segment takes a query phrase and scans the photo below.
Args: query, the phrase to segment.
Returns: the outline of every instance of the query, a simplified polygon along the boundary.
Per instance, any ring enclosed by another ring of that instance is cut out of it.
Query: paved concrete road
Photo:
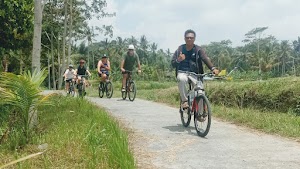
[[[112,115],[120,119],[131,128],[135,131],[135,133],[139,138],[134,141],[134,148],[137,152],[140,168],[192,169],[207,168],[228,168],[232,169],[253,168],[283,168],[288,169],[295,168],[300,169],[300,145],[299,143],[278,137],[264,134],[230,124],[213,120],[212,126],[210,131],[206,138],[198,137],[192,123],[190,128],[185,128],[181,125],[180,116],[177,109],[169,107],[165,105],[143,100],[137,99],[133,102],[116,99],[110,99],[88,98],[93,102],[104,107],[110,111]],[[142,155],[146,152],[149,155]]]

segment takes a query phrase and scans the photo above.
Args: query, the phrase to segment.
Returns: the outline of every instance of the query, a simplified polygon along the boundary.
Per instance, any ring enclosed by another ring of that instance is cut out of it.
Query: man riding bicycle
[[[178,86],[180,94],[181,100],[181,107],[184,108],[188,108],[189,106],[187,102],[188,101],[187,94],[187,89],[186,87],[188,83],[188,75],[183,71],[188,72],[193,72],[198,74],[202,74],[204,73],[203,66],[202,62],[204,62],[209,69],[215,74],[217,75],[220,71],[215,67],[213,65],[209,58],[207,56],[204,50],[199,46],[195,44],[194,44],[196,36],[196,33],[192,30],[188,29],[190,30],[185,31],[184,36],[186,44],[180,45],[174,54],[171,62],[173,67],[176,68],[176,74],[178,82]]]
[[[91,75],[91,73],[87,70],[85,66],[84,67],[85,62],[82,58],[79,63],[81,64],[78,66],[78,67],[75,72],[76,72],[77,78],[77,84],[78,84],[80,83],[82,79],[81,76],[85,76],[87,72],[90,77]],[[84,80],[83,82],[86,87],[86,83]]]
[[[138,68],[138,73],[141,73],[141,67],[139,59],[139,57],[136,53],[135,50],[134,45],[129,45],[128,50],[127,52],[123,54],[123,60],[121,62],[121,70],[123,75],[122,84],[122,92],[125,92],[126,80],[128,76],[128,72],[125,71],[133,71],[134,66],[137,62]]]
[[[104,54],[101,59],[101,61],[100,59],[97,66],[98,74],[101,82],[102,80],[102,82],[106,81],[106,80],[109,76],[109,72],[111,68],[110,67],[110,61],[109,61],[107,56],[105,55],[107,54]]]
[[[64,74],[66,89],[66,91],[69,91],[70,83],[68,83],[74,81],[76,74],[75,75],[75,70],[73,69],[73,65],[70,64],[68,69],[66,70]]]

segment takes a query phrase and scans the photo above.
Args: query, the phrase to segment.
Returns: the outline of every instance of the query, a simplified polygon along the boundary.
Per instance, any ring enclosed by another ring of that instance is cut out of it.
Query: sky
[[[108,4],[106,10],[109,12],[116,12],[116,17],[110,18],[106,18],[99,20],[94,19],[90,21],[90,25],[93,26],[106,24],[114,27],[114,39],[119,36],[122,37],[129,37],[134,36],[138,38],[142,35],[146,35],[147,39],[151,42],[157,43],[159,48],[166,49],[176,50],[179,45],[184,43],[184,32],[188,29],[193,29],[197,35],[195,43],[201,45],[213,42],[230,39],[233,43],[233,46],[241,45],[246,33],[252,29],[258,27],[268,27],[263,36],[273,35],[279,40],[296,40],[300,33],[300,0],[107,0]],[[104,38],[100,36],[95,39],[100,40]]]

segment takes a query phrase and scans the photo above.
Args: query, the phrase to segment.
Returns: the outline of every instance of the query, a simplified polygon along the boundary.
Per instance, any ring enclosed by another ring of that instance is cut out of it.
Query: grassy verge
[[[270,111],[260,111],[255,109],[247,108],[242,108],[244,109],[239,108],[229,107],[225,106],[213,105],[213,116],[214,116],[227,121],[233,122],[236,124],[245,126],[262,131],[268,133],[274,134],[278,134],[282,136],[300,139],[300,118],[292,114],[274,112]],[[177,87],[173,87],[166,89],[144,90],[140,90],[138,97],[149,100],[157,102],[165,103],[169,105],[174,107],[178,107],[179,103],[179,96]]]
[[[117,122],[111,119],[105,111],[91,104],[87,101],[78,99],[57,96],[52,99],[55,106],[41,108],[39,116],[40,117],[38,129],[32,143],[26,146],[22,149],[11,151],[7,150],[6,144],[0,145],[0,166],[9,162],[15,160],[33,153],[39,152],[38,145],[46,143],[48,144],[48,149],[44,154],[38,157],[22,162],[17,165],[13,166],[13,168],[135,168],[133,155],[128,146],[127,133],[121,130]]]
[[[238,81],[218,83],[214,82],[209,84],[207,88],[208,93],[213,103],[225,105],[230,106],[237,106],[243,108],[255,108],[261,110],[268,110],[282,112],[286,113],[289,112],[300,115],[300,77],[287,77],[285,78],[276,78],[267,80],[259,81],[243,81],[245,82]]]

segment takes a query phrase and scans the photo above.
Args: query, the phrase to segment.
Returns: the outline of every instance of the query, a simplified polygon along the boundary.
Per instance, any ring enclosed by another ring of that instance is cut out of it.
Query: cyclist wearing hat
[[[98,70],[98,74],[101,79],[99,80],[104,81],[109,77],[109,72],[111,68],[110,67],[110,61],[109,61],[107,56],[106,55],[105,53],[101,58],[102,59],[98,61],[97,70]]]
[[[77,69],[76,72],[77,78],[78,76],[77,80],[77,84],[79,84],[81,80],[81,76],[87,75],[86,74],[87,72],[90,77],[91,75],[91,73],[87,70],[85,66],[84,67],[85,62],[82,58],[79,63],[80,63],[80,64]],[[85,84],[86,86],[86,82],[84,82]]]
[[[69,82],[72,82],[74,79],[76,74],[75,73],[75,69],[74,71],[73,66],[74,65],[70,64],[68,69],[65,71],[64,75],[66,87],[67,92],[69,89]]]
[[[139,57],[134,50],[135,50],[134,45],[129,45],[128,50],[127,52],[123,54],[123,59],[121,63],[121,70],[123,75],[122,84],[122,92],[125,91],[126,82],[127,76],[128,78],[128,73],[125,71],[133,71],[135,63],[138,67],[138,73],[142,72],[141,71],[141,67],[139,59]]]

